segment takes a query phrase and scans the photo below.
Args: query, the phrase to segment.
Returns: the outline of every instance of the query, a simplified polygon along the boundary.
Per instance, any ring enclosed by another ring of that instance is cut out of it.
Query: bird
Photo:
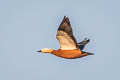
[[[58,30],[57,31],[56,37],[59,43],[60,47],[60,48],[56,50],[48,48],[43,48],[37,52],[46,53],[48,54],[49,53],[62,58],[69,59],[74,59],[79,58],[90,55],[95,55],[92,53],[83,51],[83,50],[85,46],[85,45],[91,40],[86,38],[81,42],[77,43],[77,42],[73,34],[73,32],[69,18],[66,16],[65,15],[60,25],[59,26]]]

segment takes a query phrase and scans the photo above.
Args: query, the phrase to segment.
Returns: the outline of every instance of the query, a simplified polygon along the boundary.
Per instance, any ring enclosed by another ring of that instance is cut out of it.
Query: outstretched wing
[[[86,38],[81,42],[77,43],[80,50],[83,50],[85,46],[85,45],[91,40]]]
[[[64,17],[58,29],[56,37],[58,40],[60,45],[60,49],[63,50],[69,50],[78,49],[78,47],[75,37],[73,35],[72,28],[68,17],[64,16]]]

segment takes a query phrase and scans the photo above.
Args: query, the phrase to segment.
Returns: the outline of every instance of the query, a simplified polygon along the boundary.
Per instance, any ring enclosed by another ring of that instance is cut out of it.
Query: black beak
[[[42,50],[38,51],[36,52],[42,52],[40,51]]]

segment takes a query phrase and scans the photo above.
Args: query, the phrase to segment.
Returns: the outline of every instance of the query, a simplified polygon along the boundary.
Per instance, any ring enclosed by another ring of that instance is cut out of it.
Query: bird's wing
[[[85,45],[91,40],[86,38],[81,42],[77,43],[80,50],[83,50],[85,46]]]
[[[72,28],[68,17],[64,16],[64,17],[58,29],[56,37],[58,40],[60,45],[60,49],[63,50],[69,50],[78,49],[78,47],[75,37],[73,35]]]

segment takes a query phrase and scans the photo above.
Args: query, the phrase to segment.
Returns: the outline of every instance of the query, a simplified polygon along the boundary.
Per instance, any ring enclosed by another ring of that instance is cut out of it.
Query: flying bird
[[[92,53],[88,53],[90,52],[81,51],[83,50],[85,46],[90,40],[86,38],[81,42],[77,43],[77,42],[73,34],[72,28],[68,17],[64,16],[64,17],[57,31],[56,37],[59,43],[60,47],[58,50],[55,50],[47,48],[43,48],[39,51],[37,52],[46,53],[50,53],[59,57],[69,59],[73,59],[80,58],[84,56],[91,55],[95,55]]]

